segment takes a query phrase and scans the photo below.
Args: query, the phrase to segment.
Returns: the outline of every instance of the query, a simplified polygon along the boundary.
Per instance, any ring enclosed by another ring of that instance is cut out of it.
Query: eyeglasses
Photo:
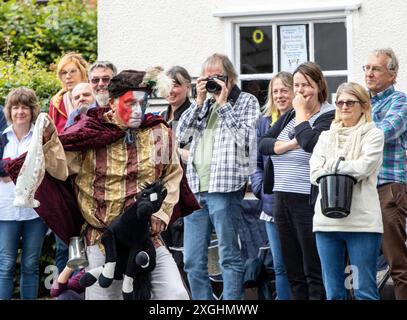
[[[97,84],[101,81],[100,80],[104,83],[105,83],[105,84],[110,82],[111,78],[108,76],[104,76],[106,77],[95,77],[90,80],[92,84]]]
[[[336,105],[338,108],[342,108],[344,105],[351,108],[352,107],[356,104],[354,103],[361,103],[360,101],[352,100],[345,101],[339,100],[341,101],[336,101]]]
[[[375,66],[366,65],[362,66],[362,68],[364,72],[368,72],[372,71],[374,73],[379,73],[383,71],[384,70],[380,67],[376,66]]]
[[[59,75],[60,75],[61,78],[64,78],[69,75],[72,76],[76,75],[78,73],[78,69],[73,69],[69,70],[64,70],[60,71]]]

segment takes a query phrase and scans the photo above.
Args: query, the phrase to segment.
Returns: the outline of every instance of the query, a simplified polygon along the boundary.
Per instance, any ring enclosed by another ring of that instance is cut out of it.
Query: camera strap
[[[236,85],[234,85],[231,90],[231,91],[228,96],[227,101],[228,102],[233,106],[234,106],[239,97],[241,92],[242,92],[240,88]],[[204,106],[202,107],[207,109],[205,113],[202,117],[198,117],[198,120],[201,121],[209,116],[211,109],[213,104],[216,103],[216,99],[212,97],[206,100]]]
[[[236,85],[235,84],[232,88],[232,89],[228,96],[227,101],[233,106],[234,106],[239,97],[241,92],[242,92],[240,88]]]

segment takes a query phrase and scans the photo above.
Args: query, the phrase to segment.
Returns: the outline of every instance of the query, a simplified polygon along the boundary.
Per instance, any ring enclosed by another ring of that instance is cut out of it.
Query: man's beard
[[[98,106],[103,107],[107,106],[109,101],[109,94],[107,93],[104,93],[100,94],[96,94],[96,96],[95,96]]]
[[[84,103],[78,105],[78,109],[79,109],[81,113],[86,113],[90,106],[90,104]]]

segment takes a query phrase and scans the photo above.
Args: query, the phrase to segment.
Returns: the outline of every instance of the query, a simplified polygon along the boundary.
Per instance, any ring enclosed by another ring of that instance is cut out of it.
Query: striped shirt
[[[312,154],[305,151],[301,148],[298,148],[279,155],[271,155],[274,167],[274,187],[273,191],[286,192],[305,194],[310,194],[311,185],[310,180],[310,172],[309,161]],[[288,122],[277,138],[277,140],[284,141],[290,141],[289,134],[293,132],[296,125],[295,122],[295,118],[294,118]],[[321,111],[312,116],[308,121],[311,127],[320,115],[325,112],[331,110],[331,105],[324,106]]]
[[[292,150],[280,155],[271,155],[274,167],[274,187],[273,191],[288,192],[306,194],[310,194],[309,164],[309,161],[311,154],[305,151],[301,148]],[[281,132],[277,139],[281,141],[290,141],[289,133],[293,131],[295,126],[295,118],[293,118]]]
[[[383,164],[378,177],[378,185],[382,185],[386,183],[393,182],[406,183],[406,171],[405,167],[406,157],[405,153],[407,140],[407,95],[399,91],[395,91],[394,86],[391,86],[375,96],[371,97],[372,109],[372,117],[377,127],[383,130],[385,138],[385,143],[383,153]]]

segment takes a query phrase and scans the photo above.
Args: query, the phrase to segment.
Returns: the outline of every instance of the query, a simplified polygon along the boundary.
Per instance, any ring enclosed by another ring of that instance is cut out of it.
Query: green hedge
[[[47,112],[50,99],[60,88],[54,69],[58,60],[64,53],[72,51],[81,53],[88,62],[96,61],[97,54],[97,13],[96,8],[88,7],[82,0],[50,1],[46,4],[39,5],[35,0],[11,0],[7,2],[1,2],[0,9],[0,104],[4,105],[5,98],[10,89],[21,86],[25,86],[33,89],[39,97],[42,110]]]
[[[0,104],[4,106],[5,99],[8,93],[11,89],[16,87],[25,86],[34,90],[39,98],[42,111],[47,111],[49,107],[49,99],[61,88],[54,71],[49,71],[41,65],[33,55],[32,53],[27,53],[27,54],[19,56],[17,62],[0,60]]]
[[[87,7],[82,0],[50,1],[45,5],[38,5],[35,0],[26,1],[16,0],[1,3],[0,10],[0,53],[3,57],[7,56],[16,57],[22,53],[27,52],[34,52],[40,62],[43,62],[45,66],[53,63],[63,53],[69,51],[76,51],[81,53],[87,61],[95,61],[97,53],[97,28],[96,9]]]

